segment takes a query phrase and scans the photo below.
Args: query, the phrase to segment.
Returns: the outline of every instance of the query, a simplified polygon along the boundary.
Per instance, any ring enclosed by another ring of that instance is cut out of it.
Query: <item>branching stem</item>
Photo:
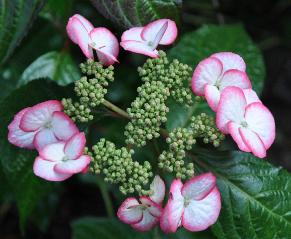
[[[128,113],[120,108],[109,101],[104,99],[103,103],[102,104],[109,109],[126,118],[129,119],[130,117]]]

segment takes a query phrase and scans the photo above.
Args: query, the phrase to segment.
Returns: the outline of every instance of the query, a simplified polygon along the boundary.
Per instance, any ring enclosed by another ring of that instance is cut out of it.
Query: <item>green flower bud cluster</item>
[[[159,137],[160,133],[159,134],[160,128],[162,123],[166,122],[167,118],[167,114],[169,110],[165,103],[170,93],[168,88],[160,81],[154,81],[152,82],[146,82],[141,86],[137,88],[138,96],[131,105],[131,108],[128,108],[127,111],[131,119],[131,121],[127,124],[125,129],[126,143],[135,145],[140,147],[145,145],[147,140]]]
[[[192,93],[189,87],[189,83],[191,79],[192,69],[186,64],[181,63],[176,59],[171,62],[169,62],[165,52],[159,50],[159,58],[149,59],[146,62],[143,66],[138,68],[139,75],[144,82],[148,82],[159,81],[164,82],[165,86],[169,88],[171,95],[176,101],[180,103],[184,103],[188,105],[192,105]]]
[[[204,143],[209,143],[213,144],[214,147],[218,147],[224,139],[226,137],[217,129],[216,125],[215,120],[212,116],[210,116],[204,113],[201,113],[201,114],[197,116],[193,116],[191,119],[190,128],[193,131],[193,135],[195,135],[197,139],[197,137],[202,138]]]
[[[163,151],[159,157],[159,161],[158,166],[163,169],[169,172],[174,172],[177,178],[181,178],[184,179],[192,177],[194,174],[194,167],[193,163],[185,163],[186,151],[192,150],[192,146],[196,143],[196,138],[202,138],[204,143],[212,143],[216,147],[218,147],[224,138],[224,136],[216,127],[215,121],[213,117],[208,115],[203,113],[197,116],[193,116],[191,119],[190,128],[177,128],[172,131],[169,135],[166,140],[169,145],[169,151]]]
[[[105,87],[107,87],[109,83],[114,81],[114,68],[112,65],[108,67],[104,68],[104,67],[102,64],[91,59],[88,59],[85,63],[81,63],[80,66],[80,68],[83,74],[87,75],[90,78],[96,78],[99,84]]]
[[[137,192],[141,195],[147,195],[151,192],[148,190],[144,190],[143,187],[150,182],[150,178],[154,175],[151,171],[151,166],[149,162],[145,161],[142,166],[139,162],[133,160],[131,155],[135,154],[133,150],[129,150],[124,147],[118,149],[112,142],[101,139],[97,144],[92,147],[91,157],[92,157],[91,165],[90,170],[97,174],[103,173],[105,177],[104,179],[106,183],[107,182],[114,184],[120,184],[119,188],[122,193],[125,194]]]
[[[191,130],[189,130],[186,128],[176,128],[171,132],[166,140],[169,145],[169,151],[163,151],[159,157],[159,161],[158,166],[163,169],[171,173],[174,172],[177,178],[185,179],[194,176],[194,163],[186,163],[184,160],[186,156],[186,150],[191,150],[193,145],[196,141]]]
[[[81,79],[75,82],[74,90],[76,94],[79,98],[79,101],[75,102],[71,99],[63,99],[62,101],[64,108],[64,112],[70,116],[74,121],[87,122],[93,120],[92,108],[96,107],[104,101],[104,97],[107,92],[106,88],[110,82],[114,80],[114,70],[113,65],[105,68],[99,62],[95,62],[91,59],[88,59],[86,63],[81,63],[80,65],[81,71],[88,76],[81,77]]]

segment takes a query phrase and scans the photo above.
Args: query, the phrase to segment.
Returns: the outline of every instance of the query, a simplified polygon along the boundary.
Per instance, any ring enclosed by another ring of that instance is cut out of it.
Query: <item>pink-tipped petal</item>
[[[182,191],[182,196],[187,199],[191,199],[200,200],[207,196],[210,192],[215,187],[216,183],[216,177],[211,173],[205,173],[198,176],[192,178],[185,183],[182,188],[181,193]]]
[[[239,124],[244,120],[245,109],[246,105],[246,100],[243,92],[240,88],[236,87],[226,87],[222,92],[220,100],[217,108],[216,123],[218,128],[224,133],[228,133],[227,124],[230,120],[231,121],[235,122]]]
[[[132,198],[127,198],[121,205],[118,210],[117,215],[119,219],[123,222],[127,224],[131,224],[140,222],[142,220],[143,216],[143,212],[138,201],[135,198],[131,197]]]
[[[209,57],[205,59],[198,64],[193,74],[191,83],[192,85],[192,89],[195,94],[199,96],[204,96],[204,91],[205,85],[209,84],[210,85],[215,85],[216,81],[218,80],[222,73],[223,68],[222,64],[218,59]]]
[[[22,116],[31,108],[26,108],[22,110],[15,115],[13,121],[9,124],[8,129],[9,131],[8,136],[8,140],[10,143],[22,148],[33,149],[34,149],[33,141],[35,136],[36,132],[26,132],[21,129],[19,127]]]
[[[85,168],[86,169],[89,164],[91,160],[90,156],[86,155],[82,155],[82,156],[76,159],[72,160],[67,160],[56,164],[54,168],[55,171],[59,173],[75,174],[78,173],[82,172]]]
[[[220,60],[223,64],[223,70],[224,72],[230,69],[235,69],[243,71],[247,70],[246,69],[246,65],[242,57],[237,54],[230,52],[219,52],[221,53],[216,53],[210,56],[213,57],[214,57]]]
[[[148,197],[144,196],[142,196],[140,197],[140,201],[143,205],[147,205],[148,206],[147,210],[149,210],[150,214],[155,217],[160,218],[162,211],[162,209],[160,205],[153,201]]]
[[[243,89],[244,94],[247,102],[247,106],[248,105],[252,103],[258,102],[261,103],[260,99],[259,98],[255,91],[251,89]]]
[[[37,176],[49,181],[63,181],[67,179],[73,175],[71,174],[61,174],[54,171],[54,167],[56,163],[57,162],[53,162],[45,160],[40,157],[37,157],[35,160],[33,167],[34,174]]]
[[[43,129],[42,129],[36,133],[33,143],[35,147],[38,151],[41,151],[46,145],[58,142],[58,140],[55,136],[52,130],[50,129],[45,128]]]
[[[169,202],[168,200],[169,219],[170,229],[173,232],[175,232],[179,226],[180,222],[184,209],[184,198],[181,193],[181,190],[183,186],[183,185],[181,181],[182,180],[176,179],[171,183]]]
[[[103,64],[101,65],[107,66],[112,65],[116,62],[119,62],[116,57],[108,52],[105,51],[105,49],[97,49],[96,51],[99,61]]]
[[[89,36],[89,32],[79,19],[75,18],[74,17],[71,21],[70,30],[69,28],[70,32],[69,36],[71,37],[72,35],[73,37],[74,42],[78,44],[82,51],[84,55],[88,58],[93,58],[93,53],[92,49],[89,45],[90,41]]]
[[[163,232],[168,233],[172,232],[171,229],[169,222],[169,209],[168,204],[167,204],[164,209],[161,215],[160,220],[160,226]]]
[[[244,151],[245,152],[251,152],[251,151],[248,147],[244,142],[239,132],[239,128],[242,126],[238,124],[233,122],[228,122],[227,126],[228,130],[231,135],[233,139],[237,144],[240,150]]]
[[[54,112],[53,114],[51,123],[52,129],[55,135],[58,139],[62,141],[66,141],[68,140],[74,135],[79,132],[78,128],[77,127],[70,117],[65,114],[66,113],[60,112]]]
[[[163,201],[165,194],[165,185],[164,181],[159,177],[161,176],[156,175],[153,180],[153,181],[150,186],[150,190],[154,193],[150,196],[150,199],[158,204],[161,204]]]
[[[91,41],[90,44],[97,52],[98,57],[102,64],[107,65],[111,65],[118,60],[116,59],[119,53],[119,44],[117,38],[108,29],[103,27],[98,27],[100,28],[94,28],[90,33],[90,37]],[[101,53],[101,55],[98,54]]]
[[[83,16],[79,14],[75,14],[73,17],[78,19],[83,25],[88,32],[89,32],[94,28],[93,24],[84,17]]]
[[[177,36],[178,32],[177,27],[175,22],[169,19],[160,19],[150,23],[143,28],[141,35],[142,39],[148,42],[151,41],[153,42],[158,33],[165,24],[166,22],[167,26],[167,27],[161,38],[159,42],[159,44],[163,45],[167,45],[172,44],[175,40]]]
[[[91,45],[97,52],[98,57],[101,63],[106,66],[111,65],[115,62],[118,62],[117,58],[119,51],[119,44],[117,38],[113,35],[111,31],[104,27],[97,27],[99,28],[94,28],[90,33]]]
[[[242,71],[234,69],[230,69],[224,73],[222,78],[220,81],[220,89],[223,89],[229,86],[234,86],[238,87],[242,89],[248,89],[252,87],[251,83],[246,73]]]
[[[246,128],[241,127],[240,129],[239,127],[239,132],[243,140],[248,147],[256,157],[262,158],[266,157],[266,149],[262,141],[257,134]]]
[[[143,42],[128,40],[129,41],[124,41],[119,44],[125,49],[125,50],[140,54],[146,55],[153,58],[157,58],[159,55],[157,50],[153,50],[147,45]]]
[[[76,134],[67,141],[65,146],[64,151],[66,155],[69,159],[74,159],[78,158],[83,154],[86,143],[86,141],[85,134],[82,132]]]
[[[92,24],[85,18],[77,13],[70,18],[66,27],[67,32],[71,40],[76,44],[78,44],[78,39],[75,33],[74,26],[75,28],[74,23],[73,19],[76,19],[80,21],[86,30],[88,32],[89,32],[94,28]]]
[[[264,144],[265,148],[267,149],[271,146],[274,141],[275,137],[275,122],[272,113],[262,104],[257,102],[251,104],[247,106],[245,116],[246,121],[248,124],[249,128],[257,134]]]
[[[217,221],[220,212],[221,206],[221,200],[220,193],[217,187],[214,187],[212,190],[204,199],[200,200],[191,200],[188,206],[185,208],[182,219],[182,224],[184,228],[190,231],[202,231],[206,229]]]
[[[143,212],[143,216],[141,221],[137,223],[133,224],[131,224],[131,227],[134,228],[134,229],[142,232],[147,231],[153,228],[158,222],[159,221],[158,218],[155,217],[150,214],[149,210],[144,210]]]
[[[218,104],[220,99],[220,92],[216,86],[206,84],[204,89],[205,97],[210,108],[215,112],[217,109]]]
[[[141,37],[141,33],[143,29],[143,27],[134,27],[124,32],[123,33],[121,37],[121,42],[124,41],[130,40],[137,41],[143,41],[143,39]]]
[[[52,117],[53,112],[60,111],[64,108],[63,107],[60,101],[54,100],[50,100],[38,104],[32,107],[24,113],[24,114],[20,122],[20,128],[24,131],[25,131],[29,132],[37,130],[41,127],[47,125],[45,124],[49,123]]]
[[[64,152],[65,142],[60,142],[56,143],[53,143],[45,146],[39,153],[40,157],[46,160],[55,162],[59,162],[66,158],[66,156]]]

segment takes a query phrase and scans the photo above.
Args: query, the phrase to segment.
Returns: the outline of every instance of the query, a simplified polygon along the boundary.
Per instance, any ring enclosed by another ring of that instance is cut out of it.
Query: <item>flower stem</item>
[[[110,197],[109,192],[103,180],[98,178],[97,181],[97,183],[99,187],[101,193],[105,206],[108,217],[113,218],[114,216],[113,205]]]
[[[117,106],[108,101],[104,99],[103,103],[102,104],[109,109],[124,117],[129,119],[130,117],[128,113]]]

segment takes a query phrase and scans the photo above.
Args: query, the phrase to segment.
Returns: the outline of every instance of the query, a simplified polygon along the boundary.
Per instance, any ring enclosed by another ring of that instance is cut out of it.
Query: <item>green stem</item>
[[[109,109],[124,117],[129,119],[130,117],[128,113],[117,106],[108,101],[104,99],[103,103],[102,104]]]
[[[153,235],[154,233],[153,238],[154,239],[160,239],[161,238],[159,233],[159,229],[157,225],[154,229]]]
[[[99,187],[101,193],[105,206],[107,214],[110,218],[113,218],[114,216],[113,205],[110,197],[109,192],[103,180],[98,178],[97,181],[97,183]]]

